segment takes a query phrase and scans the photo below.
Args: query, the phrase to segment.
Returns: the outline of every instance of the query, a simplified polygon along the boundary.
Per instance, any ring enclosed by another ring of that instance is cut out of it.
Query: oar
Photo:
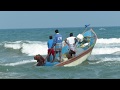
[[[50,51],[45,58],[45,62],[43,63],[46,63],[47,59],[50,54],[52,50],[52,47]]]
[[[53,44],[49,53],[45,58],[45,63],[46,61],[46,60],[50,54],[55,45],[56,44]]]

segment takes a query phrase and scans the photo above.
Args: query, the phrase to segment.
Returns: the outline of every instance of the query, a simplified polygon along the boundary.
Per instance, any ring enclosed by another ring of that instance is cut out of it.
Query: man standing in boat
[[[76,52],[76,44],[77,40],[76,37],[73,36],[73,33],[68,34],[71,36],[65,39],[66,44],[69,46],[69,53],[71,56],[71,58],[73,54],[75,58]]]
[[[55,57],[55,52],[53,47],[52,49],[53,41],[53,37],[51,36],[49,36],[49,39],[47,43],[48,47],[48,57],[47,61],[50,62],[50,56],[52,53],[53,59],[52,61],[54,61]]]
[[[53,41],[53,44],[52,49],[55,45],[55,57],[57,52],[58,54],[59,52],[59,57],[60,61],[59,59],[60,63],[62,59],[61,60],[62,54],[62,44],[63,38],[61,34],[59,33],[59,29],[58,31],[56,28],[55,33]],[[54,61],[55,60],[51,61],[54,62]]]

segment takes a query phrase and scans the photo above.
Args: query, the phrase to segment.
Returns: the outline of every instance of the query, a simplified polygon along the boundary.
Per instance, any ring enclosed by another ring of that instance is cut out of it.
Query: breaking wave
[[[47,42],[35,41],[17,41],[15,42],[5,42],[3,46],[6,48],[15,49],[13,50],[18,50],[18,49],[23,53],[29,55],[27,56],[32,56],[37,54],[46,55],[47,53]]]
[[[113,38],[105,39],[101,38],[99,39],[98,39],[96,44],[94,48],[93,49],[92,53],[93,55],[100,54],[111,54],[115,53],[115,52],[120,52],[120,38]],[[117,53],[118,54],[120,53]]]
[[[15,50],[19,50],[23,53],[28,55],[29,56],[33,56],[37,54],[46,55],[47,55],[47,40],[46,42],[44,41],[45,42],[37,41],[17,41],[13,42],[4,42],[2,43],[3,47],[9,49],[9,48]],[[119,54],[120,50],[120,38],[108,38],[110,39],[103,38],[99,38],[96,43],[95,47],[93,48],[92,55],[101,54],[114,54],[119,55],[120,53]]]
[[[12,66],[21,65],[33,62],[37,62],[34,60],[25,60],[21,61],[12,63],[0,64],[2,66]]]

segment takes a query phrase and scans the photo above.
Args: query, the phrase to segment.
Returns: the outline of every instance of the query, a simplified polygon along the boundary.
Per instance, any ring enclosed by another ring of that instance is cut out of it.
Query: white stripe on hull
[[[80,64],[87,59],[89,55],[90,55],[92,51],[89,52],[89,53],[83,56],[77,60],[74,61],[68,64],[64,65],[65,66],[75,66]]]

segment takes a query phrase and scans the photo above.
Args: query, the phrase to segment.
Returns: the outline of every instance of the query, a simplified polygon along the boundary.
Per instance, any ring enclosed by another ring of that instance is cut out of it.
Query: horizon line
[[[72,27],[35,27],[37,28],[33,27],[34,28],[30,27],[20,28],[0,28],[1,29],[41,29],[54,28],[83,28],[85,27],[74,26]],[[90,28],[97,27],[120,27],[120,26],[93,26]],[[90,27],[90,26],[89,25],[89,27]]]

